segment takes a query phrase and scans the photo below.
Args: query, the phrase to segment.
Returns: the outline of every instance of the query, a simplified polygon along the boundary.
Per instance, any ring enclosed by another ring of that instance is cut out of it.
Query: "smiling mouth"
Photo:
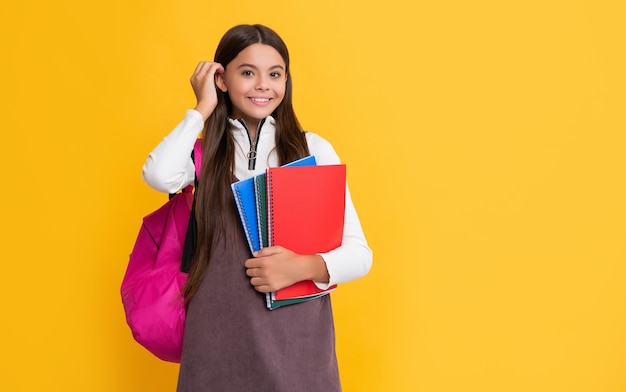
[[[253,102],[262,103],[266,103],[270,101],[270,98],[256,98],[252,97],[250,98]]]

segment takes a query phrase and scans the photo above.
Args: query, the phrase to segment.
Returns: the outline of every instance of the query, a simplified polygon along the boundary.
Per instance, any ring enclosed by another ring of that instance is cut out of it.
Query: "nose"
[[[267,77],[262,75],[257,78],[256,89],[257,90],[261,91],[268,90],[269,88],[268,84]]]

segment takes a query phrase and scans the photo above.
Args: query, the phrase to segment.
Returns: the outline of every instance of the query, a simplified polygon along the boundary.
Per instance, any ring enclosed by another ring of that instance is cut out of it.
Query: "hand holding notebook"
[[[308,157],[279,168],[269,168],[264,174],[232,184],[232,188],[250,248],[253,253],[266,246],[279,245],[298,254],[305,255],[313,255],[327,252],[341,245],[344,225],[346,169],[345,165],[333,165],[315,166],[314,157]],[[320,297],[334,290],[336,285],[324,290],[319,289],[311,280],[298,282],[288,287],[266,295],[267,308],[271,309]]]

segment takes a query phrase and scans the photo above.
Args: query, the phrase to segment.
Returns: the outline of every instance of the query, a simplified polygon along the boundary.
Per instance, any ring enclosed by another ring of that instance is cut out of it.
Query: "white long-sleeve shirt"
[[[195,142],[204,126],[201,114],[194,110],[188,110],[184,118],[162,141],[150,154],[143,168],[143,178],[154,189],[161,192],[174,193],[194,182],[195,173],[194,164],[190,157]],[[347,186],[346,189],[345,219],[342,245],[332,251],[320,254],[325,262],[330,278],[328,283],[315,282],[319,288],[324,289],[334,284],[344,283],[361,277],[367,274],[372,265],[372,252],[367,243]],[[233,134],[236,146],[235,157],[235,176],[240,180],[264,173],[267,167],[279,166],[278,158],[275,149],[275,120],[269,116],[257,132],[256,157],[255,168],[249,169],[248,154],[253,144],[246,129],[238,120],[229,120],[230,130]],[[321,137],[313,133],[307,132],[306,137],[310,153],[314,155],[319,165],[339,164],[340,160],[331,144]]]

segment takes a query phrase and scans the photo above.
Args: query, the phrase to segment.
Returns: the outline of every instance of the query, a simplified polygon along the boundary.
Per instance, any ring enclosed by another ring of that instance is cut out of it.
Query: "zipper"
[[[252,140],[249,129],[245,123],[242,119],[237,119],[242,125],[246,131],[249,141],[250,145],[250,149],[247,154],[248,164],[248,170],[254,170],[256,165],[257,148],[259,140],[260,131],[266,119],[262,119],[259,123],[257,127],[256,136],[254,141]]]

